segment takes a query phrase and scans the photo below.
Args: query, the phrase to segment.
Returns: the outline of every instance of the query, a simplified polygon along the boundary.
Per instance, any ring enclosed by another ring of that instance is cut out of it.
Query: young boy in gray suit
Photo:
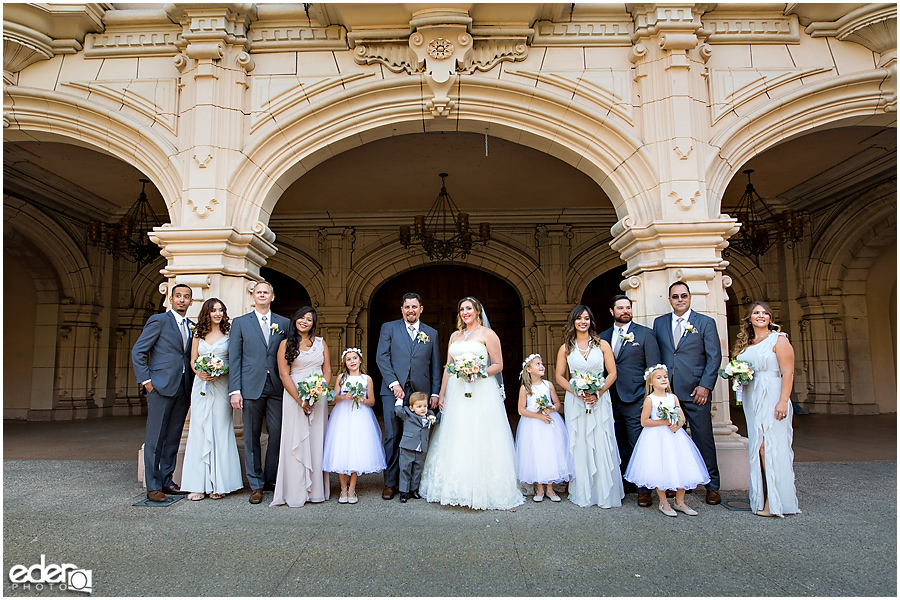
[[[410,408],[403,406],[402,400],[397,400],[394,410],[396,415],[403,423],[403,434],[400,443],[399,469],[400,473],[399,480],[400,502],[404,503],[410,498],[421,499],[418,490],[428,444],[430,427],[440,421],[440,413],[436,416],[428,407],[428,396],[422,392],[414,392],[410,397]]]

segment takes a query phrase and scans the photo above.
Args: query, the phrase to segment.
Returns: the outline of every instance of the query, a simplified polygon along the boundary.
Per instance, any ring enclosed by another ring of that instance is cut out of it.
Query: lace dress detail
[[[605,508],[621,506],[624,490],[620,468],[620,457],[616,440],[610,395],[607,390],[589,414],[583,401],[570,392],[565,393],[565,415],[569,438],[569,446],[574,460],[574,475],[569,484],[569,500],[582,507],[595,505]],[[567,357],[570,376],[575,373],[604,373],[604,360],[602,350],[598,347],[592,347],[586,359],[576,347]]]
[[[325,432],[328,418],[327,402],[317,401],[309,418],[304,414],[301,407],[286,390],[283,397],[282,432],[275,492],[271,506],[286,504],[296,508],[307,502],[322,502],[330,498],[329,475],[322,470]],[[321,337],[316,337],[310,350],[300,352],[291,365],[290,376],[295,383],[314,373],[322,374],[324,359],[324,346]]]
[[[445,394],[444,408],[440,423],[432,435],[420,485],[420,493],[429,501],[449,505],[467,506],[476,509],[508,509],[522,504],[524,500],[516,481],[514,444],[505,409],[495,377],[479,379],[472,383],[472,398],[466,398],[462,379],[450,377]],[[453,357],[469,352],[486,356],[488,352],[482,343],[471,341],[452,343],[449,354]]]
[[[200,394],[203,383],[199,376],[194,378],[191,399],[190,421],[182,471],[181,488],[189,492],[222,494],[241,489],[243,485],[241,466],[233,425],[233,414],[228,395],[228,376],[224,375],[208,383],[205,395]],[[228,337],[225,336],[210,346],[204,339],[199,340],[198,355],[203,356],[212,353],[228,365]]]

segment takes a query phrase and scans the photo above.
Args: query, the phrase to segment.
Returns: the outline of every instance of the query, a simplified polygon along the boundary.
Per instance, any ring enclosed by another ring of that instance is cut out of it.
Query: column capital
[[[252,231],[239,231],[233,228],[184,228],[165,225],[156,228],[149,234],[152,241],[160,246],[162,255],[169,261],[161,273],[168,278],[190,275],[220,275],[246,277],[259,280],[259,269],[278,250],[274,244],[275,234],[264,224],[259,221]]]

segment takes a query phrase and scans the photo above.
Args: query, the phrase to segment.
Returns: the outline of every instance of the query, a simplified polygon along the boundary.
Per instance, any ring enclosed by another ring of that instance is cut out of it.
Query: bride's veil
[[[501,369],[501,371],[494,376],[498,384],[501,399],[505,401],[506,397],[505,388]],[[482,304],[481,317],[482,325],[490,329],[490,323],[486,313]],[[489,367],[492,363],[489,355],[487,357],[487,364]]]

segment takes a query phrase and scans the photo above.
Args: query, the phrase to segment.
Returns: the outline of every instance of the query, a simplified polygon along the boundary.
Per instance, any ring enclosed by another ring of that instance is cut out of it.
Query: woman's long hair
[[[483,309],[482,305],[476,298],[467,295],[458,302],[457,317],[457,329],[461,332],[465,331],[466,326],[459,314],[460,309],[463,302],[467,301],[471,302],[477,314],[477,319],[480,325],[484,325],[482,317]]]
[[[230,325],[225,304],[220,300],[216,298],[210,298],[204,302],[199,313],[196,326],[193,335],[199,339],[205,338],[212,330],[214,325],[211,318],[211,312],[214,308],[216,303],[221,305],[223,312],[223,318],[219,325],[220,329],[224,335],[228,335],[230,329]]]
[[[311,341],[314,341],[317,324],[317,314],[314,308],[310,306],[304,306],[295,312],[291,319],[286,340],[285,358],[287,363],[290,364],[296,359],[300,351],[299,347],[301,338],[300,334],[296,326],[296,321],[307,314],[312,314],[312,326],[308,334]]]
[[[574,350],[576,343],[576,332],[574,324],[575,320],[581,316],[586,310],[590,320],[590,325],[588,331],[589,336],[594,345],[599,347],[600,341],[600,337],[596,327],[596,321],[590,308],[585,305],[578,305],[571,311],[564,328],[564,341],[567,354],[569,354]]]
[[[772,321],[772,311],[769,305],[763,301],[758,301],[751,304],[746,311],[740,322],[740,328],[734,348],[732,358],[735,358],[749,346],[755,339],[755,331],[751,319],[752,314],[757,306],[763,308],[770,317],[770,321],[768,325],[769,331],[781,332],[781,327]]]

